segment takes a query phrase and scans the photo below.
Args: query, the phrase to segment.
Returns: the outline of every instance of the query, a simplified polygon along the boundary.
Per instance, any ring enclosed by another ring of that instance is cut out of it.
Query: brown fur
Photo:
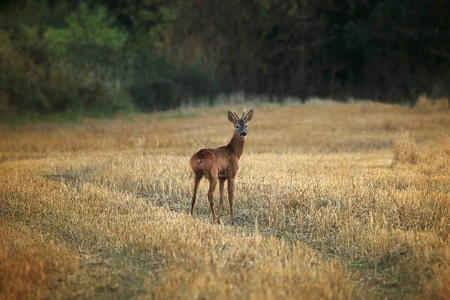
[[[190,164],[195,174],[194,189],[191,205],[191,216],[193,213],[194,205],[196,200],[198,187],[201,179],[205,177],[209,182],[208,200],[210,204],[213,220],[220,223],[221,212],[223,204],[223,192],[225,180],[227,181],[228,195],[230,210],[230,222],[234,224],[233,205],[233,199],[234,183],[237,173],[239,160],[242,155],[244,147],[247,128],[247,122],[251,120],[253,115],[253,109],[247,115],[243,114],[241,119],[234,113],[228,112],[228,118],[235,126],[235,130],[232,138],[228,145],[214,149],[202,149],[192,156],[190,160]],[[218,181],[220,196],[219,209],[217,219],[216,218],[213,206],[213,195]]]

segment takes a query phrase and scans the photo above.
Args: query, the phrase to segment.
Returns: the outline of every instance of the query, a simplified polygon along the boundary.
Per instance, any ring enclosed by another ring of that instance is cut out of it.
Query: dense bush
[[[109,113],[116,111],[129,109],[129,105],[126,100],[123,100],[124,94],[119,90],[107,87],[97,78],[77,72],[70,72],[70,65],[65,68],[60,68],[47,64],[37,64],[33,59],[26,55],[3,53],[0,63],[0,93],[3,100],[3,109],[20,114],[28,112],[34,112],[41,113],[71,110],[99,110]]]
[[[188,66],[175,61],[170,61],[152,49],[141,51],[136,43],[126,42],[136,38],[136,36],[129,38],[127,31],[114,25],[114,20],[103,6],[90,6],[82,1],[72,13],[64,3],[54,7],[44,2],[29,1],[19,10],[26,12],[36,10],[33,21],[25,21],[21,24],[10,23],[12,11],[2,12],[5,16],[0,24],[3,29],[0,33],[0,109],[4,112],[14,112],[18,114],[33,112],[41,113],[71,110],[91,111],[96,110],[105,113],[113,113],[120,110],[131,110],[133,106],[146,111],[174,108],[185,102],[195,102],[205,97],[212,97],[219,89],[213,73],[197,66]],[[56,17],[50,18],[54,11],[64,14],[64,22]]]
[[[70,110],[80,110],[89,111],[96,110],[110,113],[120,110],[130,109],[130,104],[124,92],[109,84],[107,80],[113,80],[113,76],[104,76],[98,66],[102,56],[111,62],[112,52],[118,53],[117,41],[104,33],[117,32],[108,29],[109,25],[103,8],[91,13],[83,3],[79,9],[68,17],[66,29],[55,29],[44,24],[24,25],[24,24],[4,26],[8,31],[1,31],[0,40],[2,53],[0,63],[0,91],[3,101],[3,109],[20,114],[31,112],[43,113]],[[88,31],[96,34],[87,35]],[[106,70],[105,74],[112,73]],[[85,56],[79,55],[86,52]],[[44,10],[46,16],[48,11]],[[111,68],[107,66],[104,70]]]
[[[147,111],[172,108],[201,101],[211,101],[218,92],[242,92],[250,94],[267,94],[271,100],[293,95],[303,99],[310,97],[365,98],[388,102],[414,102],[422,93],[432,97],[449,96],[450,64],[450,33],[447,21],[450,7],[443,1],[408,0],[390,1],[320,0],[316,1],[280,0],[263,1],[141,0],[108,1],[104,0],[69,1],[65,0],[5,0],[0,3],[0,110],[21,112],[30,111],[45,112],[75,109],[115,111],[136,108]]]
[[[201,68],[178,65],[168,61],[162,56],[151,54],[140,56],[131,63],[130,68],[133,75],[130,85],[130,91],[135,104],[142,110],[146,110],[167,109],[179,107],[182,103],[195,103],[202,100],[205,97],[210,99],[219,91],[219,86],[213,74]]]

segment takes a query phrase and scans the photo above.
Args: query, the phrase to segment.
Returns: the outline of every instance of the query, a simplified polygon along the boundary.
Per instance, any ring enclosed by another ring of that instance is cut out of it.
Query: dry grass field
[[[193,175],[189,165],[189,157],[201,148],[226,145],[234,129],[225,116],[229,107],[181,110],[165,113],[120,116],[109,120],[84,119],[77,122],[47,122],[16,126],[0,124],[0,299],[81,298],[148,299],[448,299],[450,294],[450,113],[447,101],[433,103],[423,97],[414,108],[368,102],[341,104],[330,102],[293,105],[246,104],[256,112],[251,122],[236,184],[235,199],[235,225],[229,225],[227,204],[220,225],[212,223],[206,196],[207,182],[202,180],[193,218],[188,215],[193,185]]]

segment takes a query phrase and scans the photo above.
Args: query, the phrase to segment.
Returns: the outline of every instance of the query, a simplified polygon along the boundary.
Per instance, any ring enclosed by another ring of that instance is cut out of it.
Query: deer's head
[[[245,137],[247,134],[247,127],[248,129],[247,123],[252,119],[253,115],[253,110],[250,110],[247,114],[245,109],[245,107],[243,111],[242,117],[240,117],[240,119],[235,110],[234,112],[228,111],[228,120],[234,124],[236,133],[241,137]]]

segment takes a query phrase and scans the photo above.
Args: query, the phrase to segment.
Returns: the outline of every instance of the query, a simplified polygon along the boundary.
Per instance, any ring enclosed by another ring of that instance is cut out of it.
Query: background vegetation
[[[268,95],[273,102],[285,96],[292,96],[304,99],[311,97],[331,97],[336,99],[361,98],[392,102],[415,102],[420,93],[435,97],[449,95],[450,77],[450,30],[447,23],[450,7],[445,0],[358,1],[352,0],[340,1],[328,0],[310,1],[288,0],[221,1],[179,0],[104,1],[100,0],[71,1],[27,0],[5,0],[0,3],[0,111],[4,114],[40,113],[73,110],[111,112],[135,109],[143,110],[170,109],[181,105],[212,101],[218,93],[241,92],[248,94]]]
[[[194,217],[188,215],[194,182],[188,160],[199,148],[223,146],[231,137],[233,129],[226,116],[227,107],[179,110],[172,112],[128,115],[106,120],[83,119],[78,123],[55,124],[46,122],[22,126],[0,126],[0,299],[104,298],[117,299],[448,299],[450,284],[450,126],[448,102],[432,103],[424,97],[414,108],[369,102],[343,104],[327,102],[291,106],[270,104],[256,105],[238,175],[235,196],[235,225],[230,225],[227,205],[220,225],[212,224],[207,198],[207,182],[202,180]]]

